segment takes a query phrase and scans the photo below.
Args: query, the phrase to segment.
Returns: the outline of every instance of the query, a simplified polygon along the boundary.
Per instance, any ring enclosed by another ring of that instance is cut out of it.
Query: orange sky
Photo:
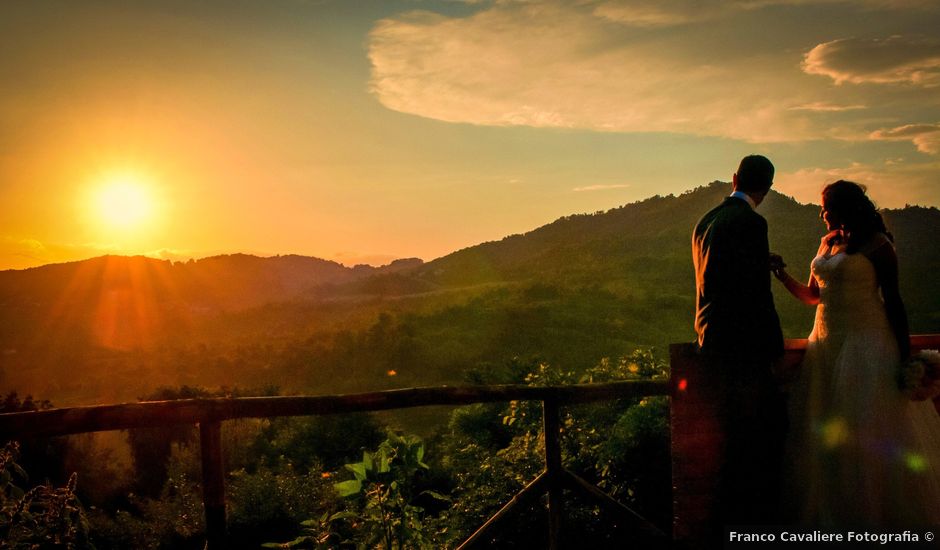
[[[808,203],[825,182],[847,177],[865,183],[881,205],[940,204],[940,107],[935,98],[940,79],[940,6],[916,1],[838,3],[800,0],[706,5],[693,1],[483,2],[306,2],[279,0],[270,2],[5,2],[0,8],[0,214],[0,269],[21,268],[106,254],[146,254],[175,259],[229,252],[308,254],[351,264],[417,256],[427,260],[473,244],[528,230],[565,215],[611,208],[656,194],[678,193],[716,179],[729,180],[739,157],[754,151],[768,155],[778,167],[777,189]],[[138,190],[143,207],[102,198],[117,179]]]

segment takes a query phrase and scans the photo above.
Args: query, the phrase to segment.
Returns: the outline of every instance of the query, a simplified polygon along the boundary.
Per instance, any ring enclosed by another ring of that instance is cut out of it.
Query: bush
[[[227,488],[227,499],[229,503],[228,525],[233,547],[257,548],[265,541],[275,538],[287,538],[299,535],[298,525],[305,519],[335,512],[339,508],[338,497],[333,488],[332,475],[315,467],[306,472],[295,468],[285,461],[273,467],[263,464],[252,474],[243,469],[232,473]]]
[[[316,519],[305,521],[306,534],[286,543],[267,543],[266,548],[333,548],[339,545],[353,544],[358,548],[382,548],[388,550],[434,547],[434,530],[426,528],[423,522],[426,510],[419,504],[419,499],[449,501],[447,497],[430,490],[420,490],[422,478],[428,467],[424,462],[425,447],[422,439],[413,435],[399,435],[389,431],[387,439],[373,452],[364,452],[362,461],[345,465],[345,469],[353,475],[352,479],[335,483],[336,494],[347,499],[346,510],[332,514],[325,512]]]
[[[94,549],[88,538],[89,526],[82,506],[75,494],[77,475],[72,475],[65,486],[57,489],[47,485],[39,485],[26,492],[13,482],[18,478],[25,482],[26,472],[16,463],[19,445],[15,442],[8,442],[0,452],[0,548],[21,549],[46,548]]]

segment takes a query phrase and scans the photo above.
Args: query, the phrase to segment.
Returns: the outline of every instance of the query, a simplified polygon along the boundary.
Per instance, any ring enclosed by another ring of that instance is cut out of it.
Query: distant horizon
[[[426,263],[445,257],[455,252],[490,242],[495,242],[513,235],[531,232],[570,216],[590,215],[598,211],[567,214],[528,229],[520,233],[510,233],[496,239],[467,244],[431,258],[424,258],[416,256],[396,256],[377,254],[360,257],[364,259],[370,258],[374,261],[364,261],[350,262],[342,261],[343,256],[327,257],[314,253],[292,252],[278,252],[272,253],[247,250],[233,250],[213,251],[187,256],[169,251],[161,251],[138,253],[116,253],[104,251],[100,254],[77,258],[37,264],[26,267],[12,268],[0,266],[0,271],[21,271],[45,266],[81,262],[109,256],[124,257],[144,257],[161,261],[168,261],[174,264],[225,256],[241,255],[262,258],[274,258],[288,256],[294,256],[334,262],[350,269],[362,265],[378,268],[387,266],[396,261],[416,259]],[[681,192],[662,195],[652,195],[627,203],[617,205],[599,211],[604,212],[640,203],[658,196],[668,197],[681,195],[719,184],[731,186],[730,182],[716,180],[693,187]],[[772,192],[792,200],[803,206],[819,206],[814,202],[805,202],[772,188]],[[933,205],[908,204],[897,208],[882,208],[882,210],[902,210],[906,208],[927,208],[938,209]]]

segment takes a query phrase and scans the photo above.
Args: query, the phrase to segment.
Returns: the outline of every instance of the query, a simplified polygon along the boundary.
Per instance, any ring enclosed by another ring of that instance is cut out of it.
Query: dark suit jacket
[[[778,316],[774,306],[769,265],[768,230],[766,220],[758,214],[743,199],[728,197],[724,202],[704,215],[695,227],[692,240],[697,292],[695,326],[701,351],[705,354],[754,360],[771,359],[783,353],[783,339]]]

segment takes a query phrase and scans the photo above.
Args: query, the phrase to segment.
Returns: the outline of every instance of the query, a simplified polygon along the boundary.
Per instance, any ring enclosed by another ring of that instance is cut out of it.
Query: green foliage
[[[64,487],[56,488],[46,485],[39,485],[26,492],[14,483],[18,479],[25,481],[26,473],[16,462],[18,455],[18,443],[9,441],[0,452],[0,549],[60,548],[65,549],[95,549],[89,539],[89,525],[82,505],[75,494],[77,476],[73,474]]]
[[[156,497],[132,494],[128,496],[128,509],[118,509],[112,513],[97,509],[90,518],[98,547],[110,549],[137,548],[142,550],[201,549],[204,542],[204,516],[201,487],[197,476],[193,472],[198,469],[198,452],[183,448],[173,450],[167,466],[167,478]]]
[[[563,433],[562,444],[567,463],[574,471],[661,526],[669,525],[671,510],[671,468],[669,432],[669,403],[666,397],[643,398],[615,400],[568,408],[562,419]],[[649,349],[639,349],[615,361],[603,360],[581,376],[579,383],[597,383],[614,381],[643,379],[668,380],[668,366]]]
[[[390,433],[374,452],[364,451],[361,461],[344,465],[344,469],[353,475],[352,479],[335,483],[334,487],[337,494],[349,501],[346,510],[331,514],[325,513],[316,519],[303,522],[307,534],[286,543],[267,543],[265,547],[276,548],[311,547],[327,548],[354,543],[357,548],[382,548],[387,549],[424,548],[432,545],[431,533],[423,524],[424,509],[416,503],[420,497],[443,501],[450,500],[439,493],[429,490],[417,492],[421,477],[429,468],[424,462],[425,444],[418,436]]]
[[[127,435],[135,468],[138,473],[135,490],[142,495],[153,497],[158,495],[168,478],[167,463],[174,446],[189,446],[195,444],[197,432],[192,425],[171,425],[158,427],[131,430]],[[212,396],[210,391],[200,387],[182,386],[178,388],[163,387],[140,399],[142,401],[159,401],[204,398]]]
[[[48,400],[34,400],[32,395],[27,395],[24,399],[20,400],[18,392],[12,390],[0,399],[0,413],[26,412],[40,410],[44,410],[52,408],[52,403]]]
[[[137,474],[134,489],[140,496],[155,497],[159,494],[168,478],[168,462],[174,449],[189,449],[197,445],[198,433],[194,426],[181,424],[149,428],[134,429],[128,432],[128,442]],[[139,399],[143,401],[160,401],[225,397],[243,397],[275,394],[278,389],[271,387],[264,387],[257,389],[246,389],[222,387],[212,390],[203,387],[182,385],[178,387],[162,387]],[[228,439],[232,439],[231,425],[227,431]],[[241,448],[230,444],[229,448]]]
[[[315,466],[308,471],[299,470],[285,461],[275,466],[261,465],[253,474],[243,469],[232,473],[227,486],[228,512],[228,525],[232,540],[237,542],[237,547],[256,548],[270,538],[294,536],[297,532],[297,526],[308,518],[332,513],[340,507],[339,499],[334,490],[332,476]]]
[[[454,546],[475,530],[538,474],[544,467],[543,457],[544,446],[538,435],[527,431],[513,437],[505,447],[495,450],[473,443],[461,434],[453,433],[444,438],[442,453],[442,466],[453,480],[454,488],[451,492],[452,507],[440,515],[437,524],[439,532],[446,542],[445,547]],[[520,511],[513,519],[513,531],[517,533],[538,533],[545,532],[539,526],[543,514],[538,506],[529,511]],[[505,548],[512,548],[512,542],[507,540]]]
[[[474,444],[486,449],[496,450],[504,447],[509,444],[513,436],[512,430],[500,415],[503,413],[504,405],[497,403],[478,403],[455,409],[451,414],[447,432],[452,438],[459,438],[463,444]]]
[[[315,466],[321,466],[327,470],[334,470],[358,455],[365,449],[373,448],[383,440],[384,434],[373,415],[359,413],[298,418],[284,418],[264,420],[258,433],[250,444],[250,459],[246,465],[249,470],[256,468],[261,463],[275,465],[285,461],[297,470],[304,471]]]
[[[660,525],[668,525],[671,507],[668,401],[664,398],[634,398],[567,407],[561,409],[562,451],[565,466]],[[514,401],[505,406],[476,405],[455,410],[442,444],[442,466],[455,481],[453,508],[440,521],[448,527],[449,542],[457,542],[477,527],[543,469],[542,411],[538,402]],[[641,349],[614,360],[604,359],[580,374],[540,362],[530,364],[528,373],[523,376],[524,383],[532,385],[554,385],[668,378],[668,367],[651,349]],[[599,547],[609,547],[605,519],[590,508],[573,507],[567,511],[573,516],[579,543]],[[536,509],[514,517],[514,532],[544,533],[544,512]],[[506,547],[524,547],[529,541],[514,542],[508,534],[499,543]],[[507,370],[491,369],[497,378],[504,377]],[[518,364],[508,366],[508,372],[517,372]]]
[[[63,464],[63,457],[72,450],[68,438],[60,437],[53,438],[27,438],[18,442],[18,457],[17,461],[28,473],[28,478],[36,480],[45,480],[55,485],[59,485],[67,483],[73,471],[65,468]],[[21,399],[17,391],[11,391],[0,399],[0,413],[11,413],[28,412],[51,409],[54,405],[47,399],[34,399],[30,394]]]

